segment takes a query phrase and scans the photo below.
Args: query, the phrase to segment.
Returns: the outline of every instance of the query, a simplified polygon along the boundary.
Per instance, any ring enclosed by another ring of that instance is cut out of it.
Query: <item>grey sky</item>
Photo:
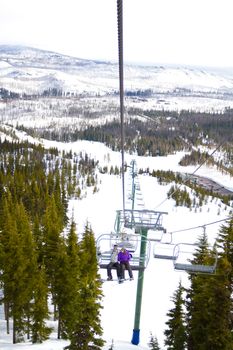
[[[217,66],[233,66],[233,50],[232,43],[233,23],[232,19],[233,1],[229,0],[123,0],[124,28],[124,60],[132,62],[141,62]],[[117,60],[117,11],[116,6],[117,0],[0,0],[0,44],[21,44],[58,52],[82,58]]]

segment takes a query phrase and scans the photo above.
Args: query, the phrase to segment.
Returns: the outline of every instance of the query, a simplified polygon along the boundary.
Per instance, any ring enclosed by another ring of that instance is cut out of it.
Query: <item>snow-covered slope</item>
[[[0,86],[14,91],[30,93],[39,92],[51,88],[56,88],[66,92],[82,93],[99,94],[111,93],[118,89],[118,66],[117,62],[105,62],[80,59],[48,51],[25,47],[1,45],[0,48]],[[233,78],[220,71],[215,72],[193,67],[174,67],[133,65],[125,64],[125,89],[133,91],[138,90],[150,90],[155,93],[171,93],[175,95],[187,95],[198,94],[204,97],[210,94],[216,96],[220,95],[226,98],[233,94]]]

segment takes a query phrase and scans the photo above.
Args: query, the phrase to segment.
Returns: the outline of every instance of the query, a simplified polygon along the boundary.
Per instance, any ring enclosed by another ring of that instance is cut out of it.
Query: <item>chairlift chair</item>
[[[175,258],[173,253],[174,247],[175,245],[171,243],[166,242],[157,242],[159,243],[155,243],[153,249],[153,254],[154,258],[159,259],[170,260],[174,260]]]
[[[160,241],[154,241],[156,242],[154,245],[153,250],[153,254],[154,258],[161,259],[170,260],[174,260],[173,250],[175,245],[176,244],[172,243],[172,233],[163,233],[163,234]]]
[[[111,239],[110,236],[112,235],[105,234],[101,234],[103,235],[99,236],[96,242],[97,252],[97,258],[100,270],[101,269],[106,269],[108,264],[109,264],[111,255],[112,249],[106,249],[107,245],[108,246]],[[149,261],[150,255],[150,242],[146,240],[147,246],[147,247],[146,251],[144,255],[140,254],[139,249],[140,251],[139,247],[135,252],[132,252],[132,259],[131,257],[130,263],[132,270],[137,270],[135,271],[144,270],[147,266]],[[139,235],[138,238],[139,242],[142,239]]]
[[[135,234],[135,231],[132,229],[125,228],[123,227],[119,233],[114,233],[114,232],[110,234],[110,248],[112,247],[115,242],[119,247],[124,247],[131,252],[133,252],[137,249],[138,243],[138,234]]]
[[[211,274],[215,273],[217,265],[217,252],[216,252],[212,263],[206,262],[199,264],[201,263],[196,263],[193,259],[193,255],[198,248],[199,248],[199,244],[187,243],[179,243],[174,246],[173,255],[173,260],[174,268],[175,270],[184,271],[191,273],[207,274]]]
[[[151,230],[152,229],[148,230],[148,237],[151,242],[154,242],[161,243],[163,239],[164,235],[165,233],[166,235],[166,229],[161,229]]]

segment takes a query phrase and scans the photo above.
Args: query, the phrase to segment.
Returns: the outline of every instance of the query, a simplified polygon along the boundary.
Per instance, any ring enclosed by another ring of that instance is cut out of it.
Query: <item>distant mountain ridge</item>
[[[64,95],[70,92],[75,95],[84,93],[91,96],[96,95],[107,95],[116,93],[119,89],[118,76],[118,63],[81,59],[60,54],[55,52],[42,50],[29,47],[20,46],[0,45],[0,88],[4,88],[13,92],[31,94],[42,94],[44,90],[55,89],[61,90]],[[125,64],[124,69],[124,83],[125,91],[133,95],[140,91],[150,91],[150,95],[157,94],[165,94],[171,97],[195,97],[219,99],[232,102],[233,100],[233,81],[232,76],[224,74],[218,71],[192,67],[150,66],[131,64]]]
[[[29,65],[33,67],[40,67],[42,63],[44,65],[48,59],[53,66],[67,64],[80,65],[89,63],[91,60],[80,59],[69,56],[64,55],[51,51],[43,50],[35,48],[24,46],[12,45],[0,45],[0,54],[1,60],[6,60],[12,62],[15,66]]]

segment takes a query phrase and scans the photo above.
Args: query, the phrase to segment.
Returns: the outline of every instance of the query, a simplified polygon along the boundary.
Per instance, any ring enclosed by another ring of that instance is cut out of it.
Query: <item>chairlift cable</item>
[[[233,218],[231,217],[233,216],[229,216],[224,219],[223,219],[216,221],[200,225],[192,227],[187,228],[174,231],[170,232],[167,232],[167,234],[171,234],[172,236],[172,234],[182,232],[191,230],[199,228],[203,228],[207,226],[215,224],[221,222],[226,221]]]
[[[123,11],[122,0],[117,0],[117,13],[118,35],[118,48],[119,70],[119,82],[120,104],[120,110],[121,132],[121,144],[122,166],[122,186],[123,206],[123,213],[125,213],[125,189],[124,168],[124,145],[125,141],[124,128],[124,89],[123,62]]]

